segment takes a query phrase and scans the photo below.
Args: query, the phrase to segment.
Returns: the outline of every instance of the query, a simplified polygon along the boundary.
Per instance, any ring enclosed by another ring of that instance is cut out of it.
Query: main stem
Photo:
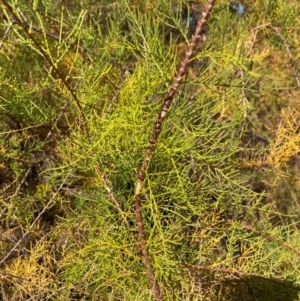
[[[145,179],[148,166],[152,155],[156,146],[156,142],[162,129],[162,125],[165,119],[172,102],[180,84],[186,72],[188,64],[194,49],[199,39],[205,25],[211,12],[216,0],[210,0],[203,14],[201,19],[199,19],[197,26],[193,35],[187,51],[170,89],[164,100],[163,104],[159,112],[155,122],[152,134],[149,140],[148,145],[142,165],[138,171],[135,189],[135,213],[138,230],[143,262],[147,270],[149,281],[154,293],[156,300],[163,300],[162,292],[160,287],[156,280],[153,267],[147,245],[147,240],[143,220],[141,204],[142,202],[142,184]]]

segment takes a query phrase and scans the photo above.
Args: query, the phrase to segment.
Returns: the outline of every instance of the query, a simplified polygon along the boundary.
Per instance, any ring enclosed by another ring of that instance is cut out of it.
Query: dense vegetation
[[[1,0],[0,55],[0,177],[1,201],[0,230],[1,300],[220,300],[227,301],[298,300],[300,281],[299,220],[300,216],[299,133],[300,107],[299,52],[300,4],[295,0],[261,0],[230,4],[227,0],[216,1],[196,44],[195,30],[207,6],[205,1],[186,2],[138,0],[92,2],[87,0],[41,1]]]

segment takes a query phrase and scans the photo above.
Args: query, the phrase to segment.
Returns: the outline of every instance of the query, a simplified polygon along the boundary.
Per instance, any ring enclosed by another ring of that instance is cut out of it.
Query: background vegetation
[[[239,15],[226,0],[217,1],[190,59],[188,67],[162,124],[158,124],[159,114],[182,62],[206,2],[183,2],[135,0],[93,2],[85,0],[6,1],[1,0],[0,53],[0,180],[1,196],[0,231],[1,300],[277,300],[298,300],[300,279],[299,222],[300,213],[299,108],[299,1],[264,0],[244,1],[245,14]],[[161,132],[155,136],[158,126]]]

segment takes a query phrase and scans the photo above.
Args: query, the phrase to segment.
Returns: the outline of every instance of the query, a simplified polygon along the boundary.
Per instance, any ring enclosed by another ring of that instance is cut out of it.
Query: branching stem
[[[190,60],[194,49],[198,41],[214,5],[217,0],[210,0],[202,16],[199,20],[197,26],[193,35],[187,51],[170,89],[164,100],[163,104],[159,112],[155,122],[152,134],[149,140],[148,145],[142,165],[138,171],[135,189],[135,213],[138,230],[143,262],[147,270],[149,280],[155,296],[156,300],[163,300],[162,292],[160,287],[155,278],[154,272],[147,246],[147,240],[143,221],[141,204],[142,202],[142,183],[144,182],[151,157],[155,149],[155,146],[162,129],[162,125],[165,119],[178,88],[186,72],[189,61]]]

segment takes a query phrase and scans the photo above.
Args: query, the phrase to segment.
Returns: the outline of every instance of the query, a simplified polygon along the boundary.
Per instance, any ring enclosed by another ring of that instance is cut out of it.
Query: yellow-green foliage
[[[298,300],[299,284],[299,190],[299,106],[298,49],[299,5],[297,1],[244,1],[246,12],[243,17],[230,12],[228,1],[218,1],[189,63],[189,67],[175,96],[154,145],[141,186],[141,208],[149,258],[142,254],[142,241],[138,231],[136,196],[139,172],[149,149],[149,142],[160,110],[187,49],[191,37],[188,25],[179,13],[185,10],[200,15],[205,2],[133,1],[90,3],[86,1],[48,1],[31,2],[5,1],[1,2],[0,85],[0,164],[1,212],[0,267],[2,300],[158,300],[151,286],[151,269],[163,294],[163,300],[218,300],[227,301]]]

